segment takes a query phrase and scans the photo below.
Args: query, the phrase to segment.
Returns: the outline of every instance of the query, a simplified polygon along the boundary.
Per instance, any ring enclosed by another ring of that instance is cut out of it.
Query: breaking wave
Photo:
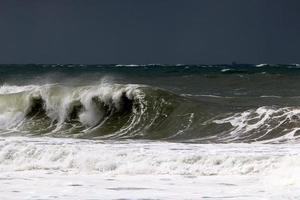
[[[219,103],[194,99],[188,96],[182,96],[157,88],[144,85],[102,83],[98,85],[71,87],[57,84],[39,85],[15,86],[4,85],[0,89],[0,127],[2,136],[21,135],[36,135],[93,139],[136,139],[165,140],[185,142],[213,143],[246,142],[265,142],[272,143],[297,141],[299,137],[300,125],[300,108],[296,107],[265,106],[235,111],[229,110]],[[222,97],[219,97],[222,105]]]
[[[156,133],[160,129],[164,130],[165,123],[173,123],[170,114],[175,112],[180,108],[178,96],[158,89],[140,85],[104,84],[99,85],[79,87],[68,87],[56,84],[37,86],[34,85],[21,87],[15,86],[3,86],[0,89],[0,127],[3,135],[9,135],[19,133],[33,135],[45,135],[69,137],[92,138],[144,138],[169,137],[167,131],[163,136]],[[181,131],[181,127],[174,127],[173,131]]]

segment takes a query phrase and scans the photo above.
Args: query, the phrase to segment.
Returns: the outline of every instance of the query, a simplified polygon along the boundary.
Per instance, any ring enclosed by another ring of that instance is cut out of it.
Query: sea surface
[[[0,65],[0,199],[71,199],[248,199],[300,199],[300,64],[278,65],[263,64],[201,65],[161,65],[157,64],[145,65],[59,65],[29,64],[27,65]]]

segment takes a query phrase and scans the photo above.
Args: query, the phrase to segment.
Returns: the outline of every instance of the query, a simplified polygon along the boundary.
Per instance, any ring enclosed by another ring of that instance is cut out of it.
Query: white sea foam
[[[233,141],[239,139],[245,139],[250,138],[253,140],[258,141],[263,138],[267,136],[278,129],[279,129],[280,135],[275,137],[274,136],[268,139],[263,141],[264,142],[296,141],[299,136],[295,134],[300,129],[297,125],[297,121],[299,120],[300,116],[300,108],[294,107],[286,107],[280,108],[263,106],[256,109],[251,109],[240,113],[236,113],[231,116],[222,119],[214,120],[215,123],[220,124],[224,124],[229,123],[232,127],[229,131],[225,131],[224,141]],[[284,125],[286,125],[289,124],[291,125],[282,130],[280,128]]]
[[[119,67],[133,67],[146,66],[146,65],[130,64],[118,64],[114,66]]]
[[[0,167],[1,171],[39,170],[55,170],[79,172],[111,174],[112,175],[143,174],[150,175],[148,174],[193,175],[227,175],[264,174],[271,170],[276,166],[279,166],[285,158],[285,154],[289,153],[289,160],[298,158],[297,151],[288,149],[287,146],[274,146],[270,145],[262,146],[249,144],[223,145],[178,144],[158,142],[154,143],[150,142],[143,143],[137,142],[113,142],[99,143],[94,141],[82,140],[58,139],[47,138],[41,139],[36,138],[32,139],[28,138],[3,138],[0,142]]]
[[[26,91],[30,91],[36,89],[41,86],[35,85],[29,85],[23,86],[7,85],[4,85],[0,86],[0,95],[3,94],[10,94],[22,92]]]
[[[257,64],[256,67],[264,67],[268,65],[269,64]]]
[[[203,198],[260,199],[296,198],[299,194],[300,177],[297,172],[299,168],[300,156],[300,145],[272,144],[178,144],[174,143],[137,141],[109,142],[67,139],[9,137],[11,138],[0,138],[0,187],[1,197],[5,199],[39,199],[43,198],[50,199],[72,199],[76,198],[85,199],[95,198],[102,199],[116,199],[120,198],[133,199],[149,198],[162,199],[199,199]]]
[[[232,70],[230,69],[225,68],[227,69],[222,69],[221,72],[226,72]]]

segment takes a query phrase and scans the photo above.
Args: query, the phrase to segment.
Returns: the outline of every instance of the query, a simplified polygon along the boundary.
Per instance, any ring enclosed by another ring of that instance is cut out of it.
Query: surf
[[[0,89],[0,127],[2,136],[20,135],[33,136],[44,136],[91,139],[142,139],[202,143],[259,142],[273,143],[298,142],[300,127],[297,122],[300,117],[299,107],[295,106],[286,107],[278,106],[259,106],[255,108],[231,110],[224,106],[224,101],[232,101],[232,98],[222,98],[204,97],[200,100],[186,95],[182,96],[163,89],[146,85],[134,84],[121,84],[105,82],[98,84],[83,86],[68,86],[60,84],[30,85],[21,86],[11,85],[3,85]]]

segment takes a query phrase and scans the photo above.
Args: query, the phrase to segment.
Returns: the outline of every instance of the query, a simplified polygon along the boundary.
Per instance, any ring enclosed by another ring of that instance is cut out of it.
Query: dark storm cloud
[[[1,0],[0,5],[0,63],[229,63],[233,61],[249,63],[300,63],[300,0],[295,0],[151,0],[87,0],[75,1],[63,0],[35,1],[31,0],[23,1]]]

